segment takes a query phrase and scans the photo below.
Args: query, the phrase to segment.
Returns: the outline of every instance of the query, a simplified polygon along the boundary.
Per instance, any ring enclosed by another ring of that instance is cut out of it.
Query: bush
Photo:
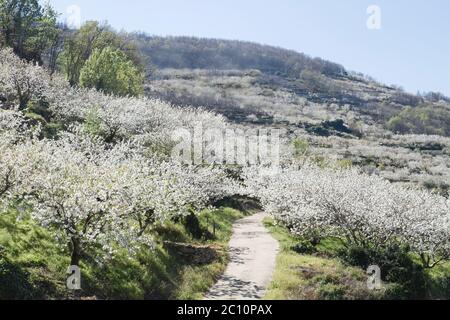
[[[306,241],[303,241],[291,247],[291,250],[299,254],[305,254],[310,255],[317,252],[317,250],[315,246],[310,242]]]
[[[200,224],[200,222],[197,216],[193,213],[184,218],[183,220],[183,224],[191,236],[195,239],[200,239],[204,236],[204,232]]]

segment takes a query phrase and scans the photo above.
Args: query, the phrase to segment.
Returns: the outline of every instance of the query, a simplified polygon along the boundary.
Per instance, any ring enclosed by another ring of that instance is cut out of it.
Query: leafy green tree
[[[20,57],[30,61],[36,61],[42,64],[42,56],[55,40],[58,35],[57,20],[57,13],[49,4],[42,6],[38,0],[0,0],[0,44],[4,46],[12,47],[15,53]]]
[[[80,84],[82,87],[95,88],[106,93],[113,94],[120,96],[140,96],[143,92],[143,74],[123,52],[107,46],[105,49],[101,50],[96,49],[85,64],[80,73]]]
[[[108,47],[121,50],[137,66],[143,71],[144,66],[136,46],[133,41],[129,40],[127,36],[115,32],[109,25],[100,23],[96,21],[88,21],[79,29],[66,38],[60,61],[62,66],[63,71],[71,85],[78,85],[80,78],[82,68],[95,50],[102,50]]]

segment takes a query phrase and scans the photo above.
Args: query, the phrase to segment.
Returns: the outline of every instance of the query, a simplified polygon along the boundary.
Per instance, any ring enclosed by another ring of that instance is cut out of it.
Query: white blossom
[[[359,245],[380,247],[399,242],[407,245],[420,256],[428,268],[442,261],[450,258],[450,213],[449,200],[443,197],[426,191],[408,188],[393,184],[377,176],[372,176],[360,173],[355,169],[346,169],[320,168],[314,165],[306,165],[299,168],[290,167],[275,173],[263,168],[253,168],[246,171],[247,183],[251,194],[259,198],[267,211],[287,226],[294,234],[311,237],[334,236]]]
[[[11,49],[4,49],[0,51],[0,94],[4,95],[7,99],[9,101],[14,104],[17,103],[19,108],[24,109],[29,101],[32,99],[37,99],[41,98],[48,88],[50,81],[50,77],[46,71],[40,67],[31,64],[14,55]]]

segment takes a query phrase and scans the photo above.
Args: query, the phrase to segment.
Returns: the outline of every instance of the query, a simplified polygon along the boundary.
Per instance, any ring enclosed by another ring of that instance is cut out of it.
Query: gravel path
[[[240,220],[234,225],[234,232],[229,245],[230,255],[230,262],[224,274],[216,284],[205,297],[206,300],[256,300],[262,298],[270,282],[275,268],[276,258],[279,248],[279,244],[269,233],[263,225],[263,221],[266,216],[263,212]]]

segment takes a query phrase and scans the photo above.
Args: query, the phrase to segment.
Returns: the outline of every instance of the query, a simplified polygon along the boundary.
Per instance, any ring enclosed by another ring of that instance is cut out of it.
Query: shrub
[[[309,255],[317,252],[317,250],[316,248],[311,242],[307,241],[301,241],[301,242],[291,247],[291,250],[299,254],[309,254]]]
[[[183,225],[184,225],[186,229],[194,239],[200,239],[204,236],[204,232],[200,224],[200,222],[197,216],[193,213],[191,213],[191,214],[183,218]]]

